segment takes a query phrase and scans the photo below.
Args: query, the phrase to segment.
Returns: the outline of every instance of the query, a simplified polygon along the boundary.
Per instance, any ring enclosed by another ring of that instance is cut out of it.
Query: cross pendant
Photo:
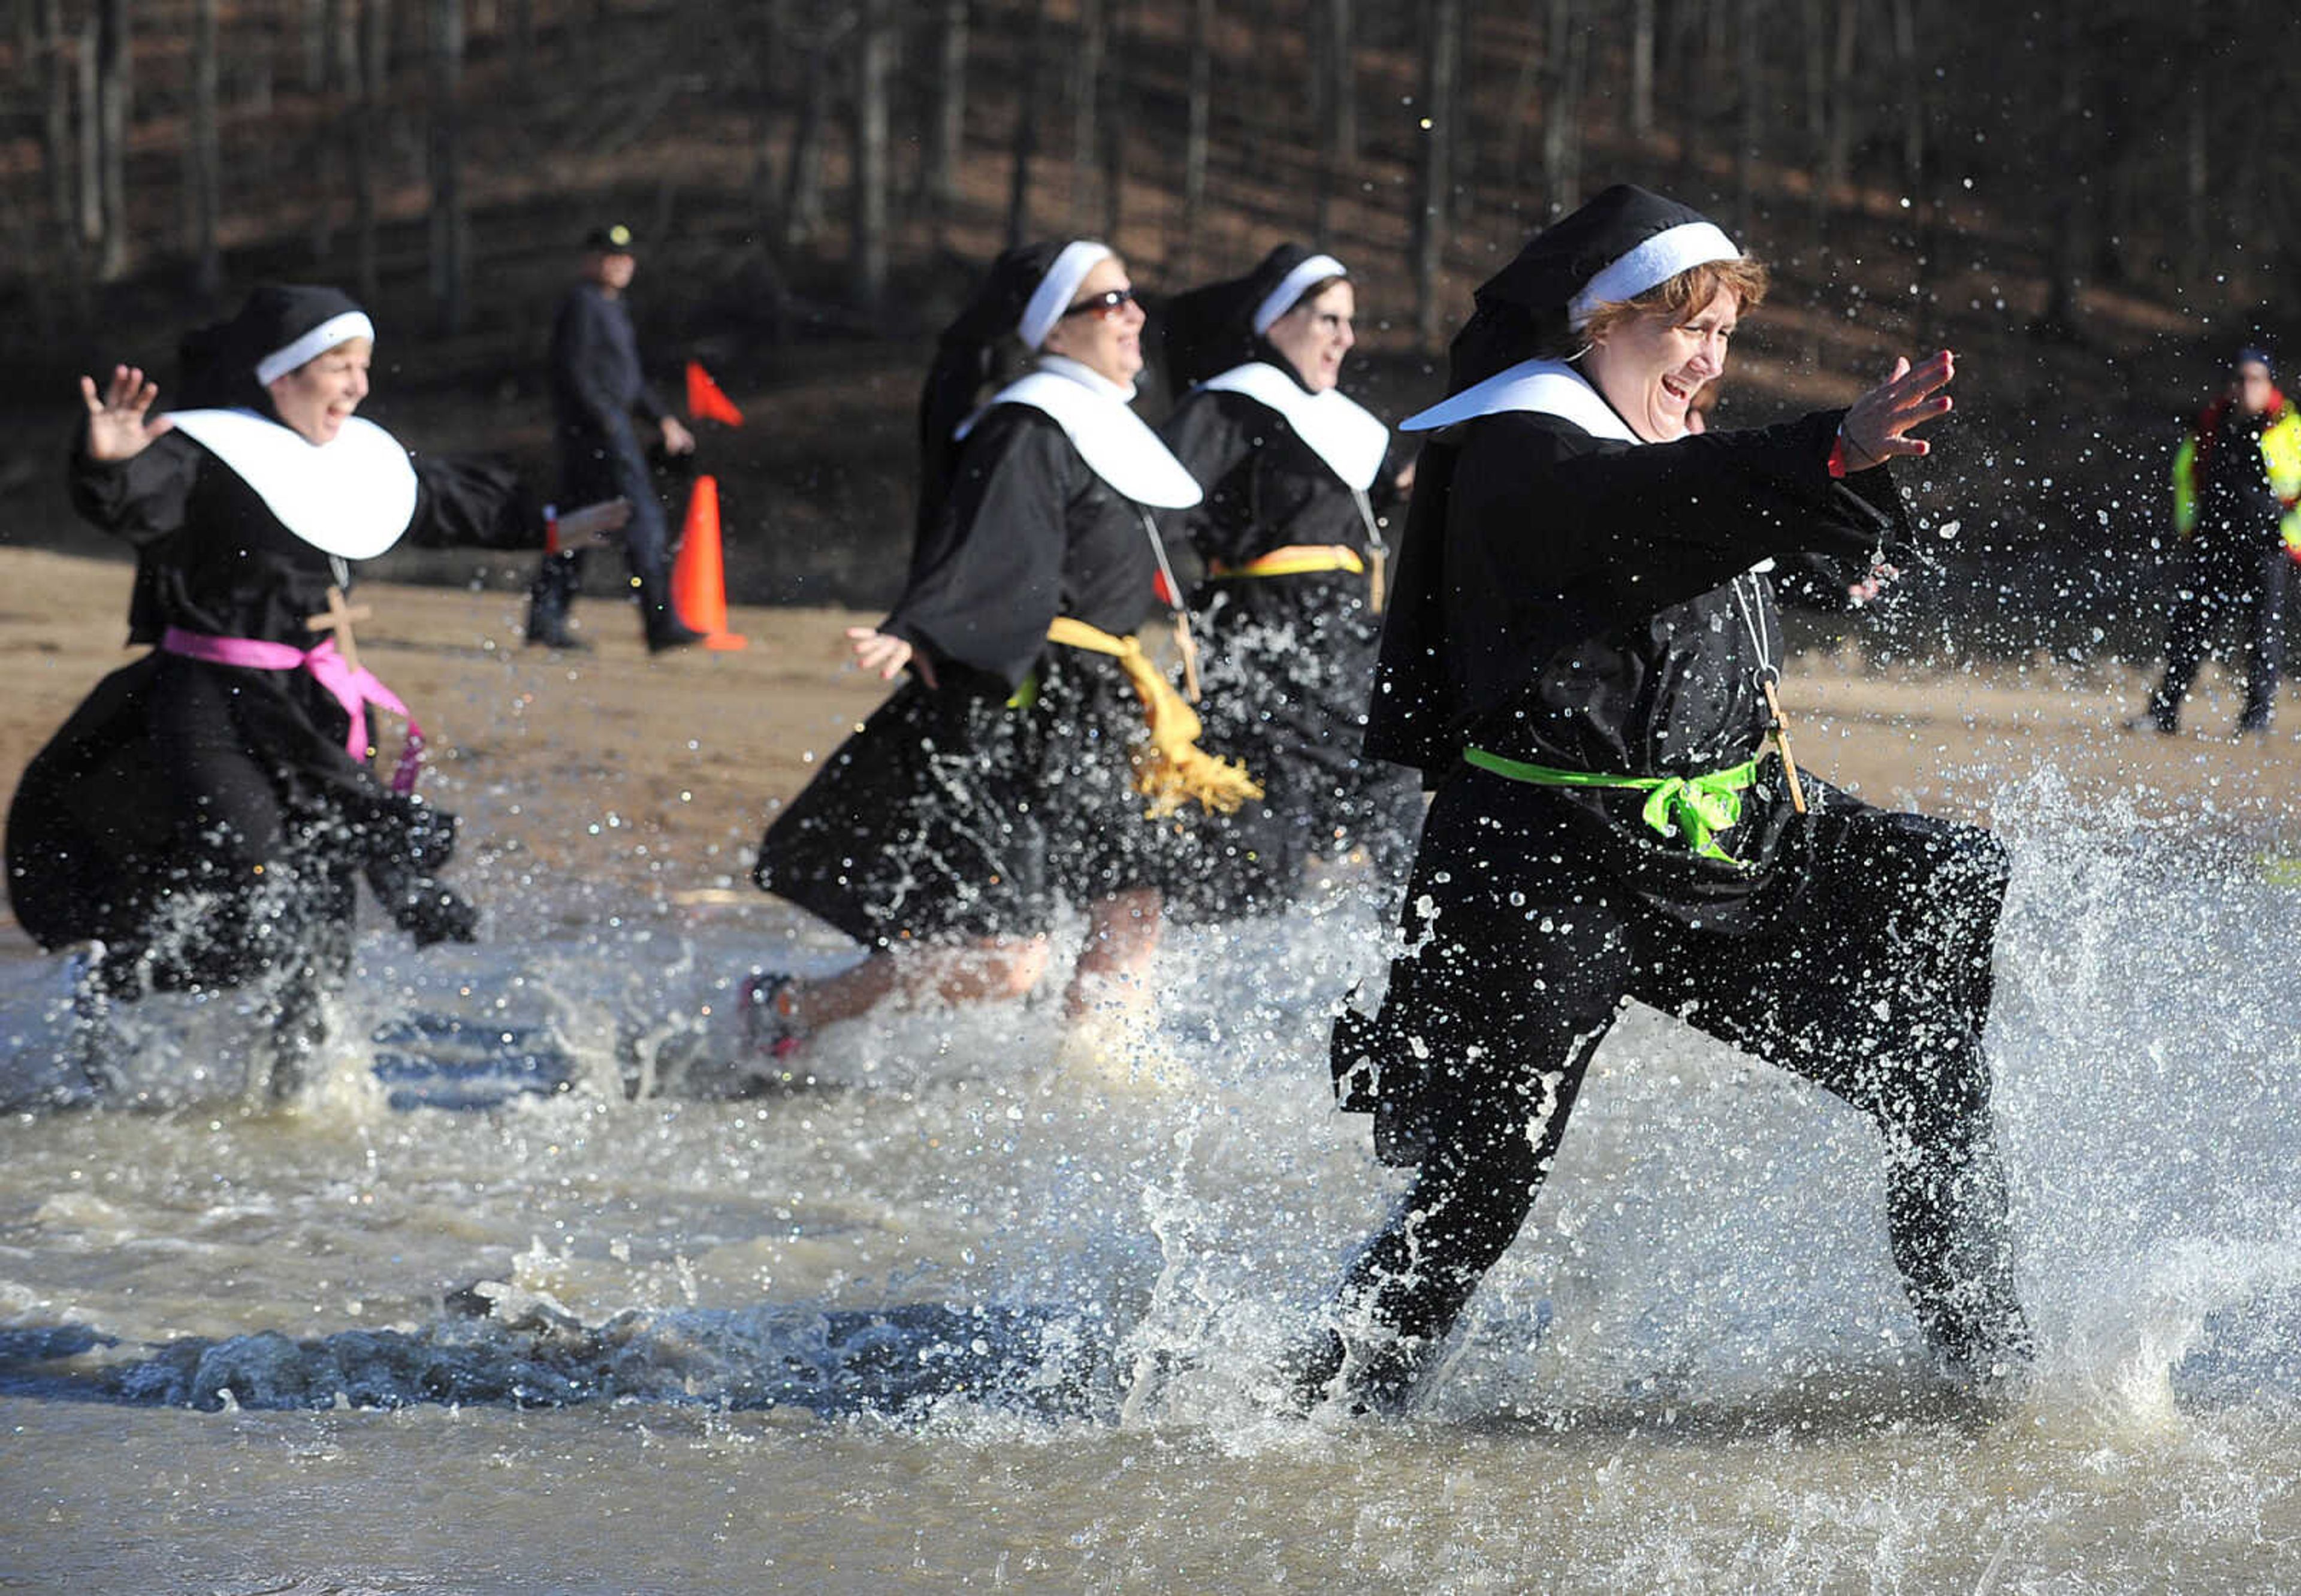
[[[1782,763],[1788,789],[1795,814],[1805,815],[1808,808],[1791,748],[1788,731],[1773,681],[1770,676],[1761,681],[1771,720],[1770,734]]]
[[[360,668],[351,623],[370,619],[372,612],[369,606],[347,606],[342,589],[331,583],[327,590],[328,608],[324,613],[306,617],[305,623],[307,631],[314,632],[331,632],[335,638],[338,652],[350,669],[356,671]]]

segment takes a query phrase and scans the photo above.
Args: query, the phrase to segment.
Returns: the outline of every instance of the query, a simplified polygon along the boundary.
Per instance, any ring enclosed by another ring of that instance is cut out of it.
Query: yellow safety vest
[[[2288,547],[2301,550],[2301,413],[2289,402],[2280,402],[2277,417],[2263,431],[2260,445],[2270,485],[2287,507],[2280,524],[2280,536]],[[2184,439],[2174,460],[2175,522],[2178,534],[2185,539],[2194,534],[2198,514],[2196,474],[2197,436],[2194,430]]]

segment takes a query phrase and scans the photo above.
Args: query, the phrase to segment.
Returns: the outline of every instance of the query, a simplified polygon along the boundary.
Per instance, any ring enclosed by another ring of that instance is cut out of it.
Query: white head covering
[[[1080,285],[1099,263],[1112,256],[1114,251],[1100,242],[1083,239],[1071,241],[1059,254],[1031,297],[1016,328],[1026,348],[1037,353],[1062,315]]]
[[[1292,308],[1312,284],[1333,278],[1348,276],[1345,267],[1331,255],[1314,254],[1295,265],[1257,305],[1251,319],[1253,330],[1258,338],[1267,334],[1271,326]]]

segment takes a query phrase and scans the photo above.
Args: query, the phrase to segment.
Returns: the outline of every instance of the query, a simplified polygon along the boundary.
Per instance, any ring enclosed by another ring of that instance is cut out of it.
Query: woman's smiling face
[[[1582,364],[1591,380],[1640,438],[1649,442],[1669,442],[1686,435],[1689,402],[1705,384],[1723,376],[1728,344],[1738,320],[1739,302],[1732,289],[1721,288],[1708,304],[1686,316],[1659,310],[1634,315],[1598,333]]]

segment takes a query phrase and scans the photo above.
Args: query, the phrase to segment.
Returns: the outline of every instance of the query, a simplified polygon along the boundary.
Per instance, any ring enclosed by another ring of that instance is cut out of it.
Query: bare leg
[[[1095,901],[1090,907],[1088,936],[1075,965],[1065,1000],[1067,1018],[1075,1023],[1103,1003],[1135,999],[1148,993],[1150,973],[1161,937],[1162,900],[1156,888],[1130,888]]]
[[[914,999],[930,995],[953,1006],[1019,998],[1027,993],[1043,973],[1049,955],[1045,936],[1025,938],[988,939],[964,948],[919,948],[899,952],[874,951],[861,964],[837,975],[796,984],[791,990],[787,1016],[811,1029],[859,1016],[892,996]]]

